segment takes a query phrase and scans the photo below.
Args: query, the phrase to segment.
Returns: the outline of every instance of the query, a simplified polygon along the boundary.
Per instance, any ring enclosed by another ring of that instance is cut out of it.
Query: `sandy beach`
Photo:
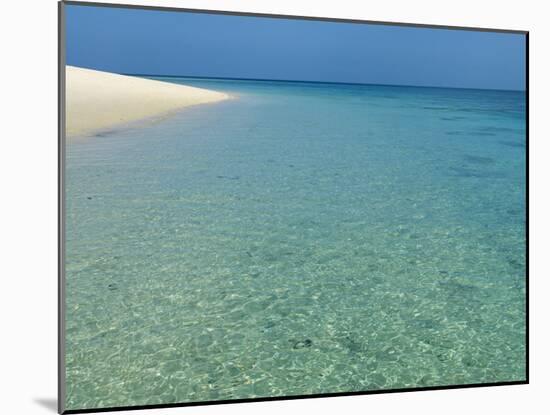
[[[113,127],[117,125],[148,118],[163,115],[175,110],[190,106],[221,101],[230,98],[227,94],[214,91],[153,80],[75,67],[66,66],[66,100],[67,118],[66,129],[68,137],[81,136]]]

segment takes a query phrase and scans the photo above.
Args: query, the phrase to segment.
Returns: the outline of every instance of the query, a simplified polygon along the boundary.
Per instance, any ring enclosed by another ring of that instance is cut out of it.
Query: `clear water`
[[[67,143],[67,273],[66,330],[67,402],[68,409],[201,401],[525,380],[525,95],[519,92],[266,82],[216,81],[172,78],[168,80],[230,92],[238,98],[217,104],[194,107],[162,120]]]

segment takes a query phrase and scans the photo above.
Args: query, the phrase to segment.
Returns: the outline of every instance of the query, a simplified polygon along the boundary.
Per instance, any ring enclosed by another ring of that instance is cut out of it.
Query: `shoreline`
[[[189,106],[218,102],[231,98],[229,94],[210,90],[160,81],[70,66],[66,66],[66,134],[67,138],[91,135],[95,133],[125,125],[137,121],[167,116]]]

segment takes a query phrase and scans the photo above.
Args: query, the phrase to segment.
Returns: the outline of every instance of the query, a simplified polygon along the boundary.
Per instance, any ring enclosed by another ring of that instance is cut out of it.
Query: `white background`
[[[57,198],[57,103],[57,6],[55,0],[13,0],[2,2],[0,16],[1,65],[0,176],[0,253],[1,309],[0,374],[2,382],[0,390],[0,412],[8,414],[53,414],[56,396],[56,372]],[[133,4],[160,5],[283,14],[530,30],[530,109],[531,115],[530,152],[531,356],[531,385],[334,398],[157,410],[139,413],[190,414],[206,415],[223,414],[335,413],[396,413],[447,414],[488,413],[511,414],[548,412],[548,365],[550,353],[548,327],[548,249],[545,245],[549,222],[545,214],[549,209],[546,179],[550,177],[548,166],[549,110],[546,104],[550,76],[548,15],[543,1],[471,0],[450,1],[406,0],[365,1],[355,0],[320,1],[290,0],[249,1],[245,0],[223,0],[137,1]]]

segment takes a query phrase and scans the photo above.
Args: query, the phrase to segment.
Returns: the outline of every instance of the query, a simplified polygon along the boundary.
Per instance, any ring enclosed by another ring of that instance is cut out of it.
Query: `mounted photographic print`
[[[164,8],[61,2],[60,7],[60,411],[66,413],[463,387],[527,383],[527,362],[527,32]]]

